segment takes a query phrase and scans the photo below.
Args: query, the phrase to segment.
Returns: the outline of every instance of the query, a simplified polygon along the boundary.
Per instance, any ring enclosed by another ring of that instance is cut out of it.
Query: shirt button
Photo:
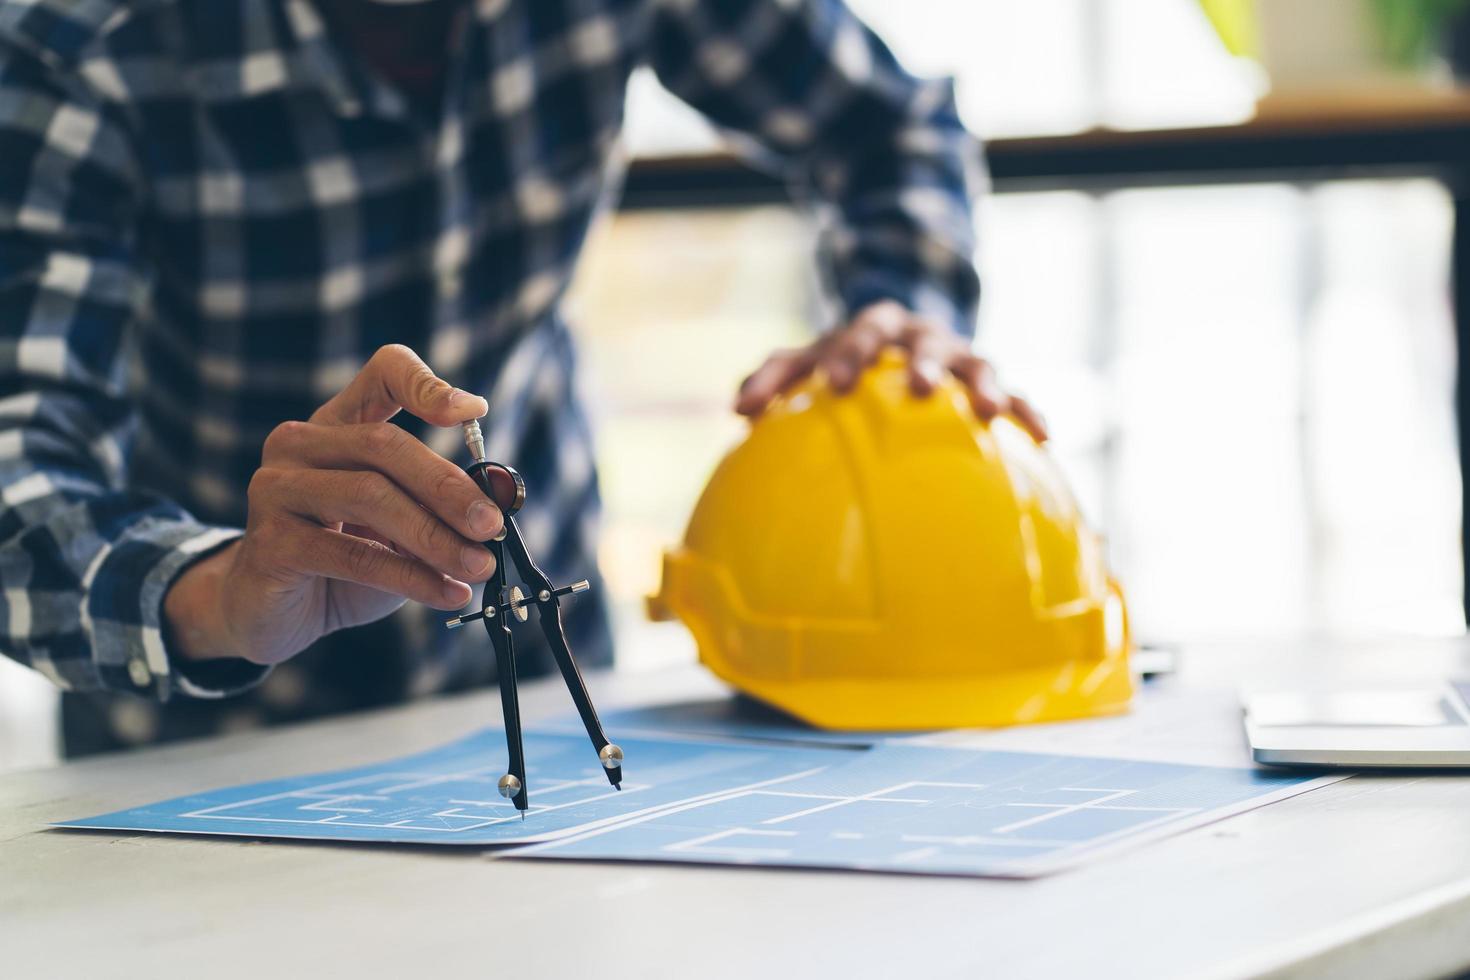
[[[145,660],[141,657],[131,658],[128,664],[128,674],[133,683],[140,688],[149,686],[152,681],[152,674]]]

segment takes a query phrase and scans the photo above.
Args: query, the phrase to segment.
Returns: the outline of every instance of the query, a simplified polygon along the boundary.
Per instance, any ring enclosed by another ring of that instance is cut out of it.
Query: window
[[[1010,383],[1042,405],[1056,429],[1055,449],[1094,523],[1104,531],[1144,639],[1255,635],[1282,629],[1453,632],[1460,631],[1457,472],[1450,405],[1454,345],[1446,290],[1451,202],[1433,181],[1384,181],[993,195],[981,205],[984,298],[980,344]],[[626,214],[610,219],[590,250],[574,297],[589,383],[598,395],[608,532],[603,558],[628,631],[620,653],[632,667],[690,655],[683,633],[640,626],[642,596],[657,587],[658,549],[676,542],[709,468],[743,428],[728,410],[735,383],[772,348],[806,337],[816,305],[809,236],[803,221],[779,208]],[[1249,115],[1257,82],[1251,70],[1225,54],[1193,0],[912,0],[903,4],[850,0],[915,71],[955,73],[964,113],[978,132],[994,137],[1083,129],[1229,123]],[[631,95],[629,141],[637,153],[688,152],[718,145],[706,126],[644,77]]]

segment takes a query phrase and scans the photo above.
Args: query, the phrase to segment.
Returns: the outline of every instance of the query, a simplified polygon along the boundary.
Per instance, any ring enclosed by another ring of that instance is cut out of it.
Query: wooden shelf
[[[1235,124],[1151,130],[1096,129],[1065,135],[994,139],[986,144],[986,154],[996,191],[1046,188],[1148,186],[1190,183],[1327,179],[1337,176],[1420,174],[1458,176],[1470,171],[1470,92],[1358,93],[1265,100],[1254,118]],[[789,201],[787,188],[777,176],[755,169],[727,153],[638,159],[631,164],[624,191],[623,207],[632,209],[753,205]]]

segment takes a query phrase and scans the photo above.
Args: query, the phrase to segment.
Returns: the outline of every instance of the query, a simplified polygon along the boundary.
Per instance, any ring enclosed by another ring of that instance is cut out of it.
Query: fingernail
[[[468,513],[468,521],[472,530],[488,538],[499,530],[498,509],[486,500],[477,500],[471,504]]]
[[[915,372],[923,379],[931,385],[936,385],[941,381],[939,365],[935,362],[926,360],[915,362],[914,367]]]
[[[488,403],[483,397],[455,387],[449,396],[448,404],[451,409],[458,411],[463,411],[470,407],[473,402],[479,401],[484,407],[475,409],[477,417],[482,416],[488,411]]]
[[[451,604],[457,608],[468,604],[472,597],[473,593],[470,587],[465,583],[446,577],[441,588],[441,593],[446,603]]]
[[[489,551],[482,547],[471,545],[462,547],[462,563],[466,571],[472,575],[478,576],[486,573],[489,569],[492,559]]]

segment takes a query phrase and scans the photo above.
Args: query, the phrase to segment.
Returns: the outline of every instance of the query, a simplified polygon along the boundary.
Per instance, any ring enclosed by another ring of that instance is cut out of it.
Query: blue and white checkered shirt
[[[407,343],[450,383],[489,396],[488,452],[522,468],[533,491],[522,524],[531,548],[555,578],[576,579],[592,571],[596,486],[587,424],[574,393],[572,344],[556,310],[592,217],[616,183],[626,81],[641,64],[824,208],[824,253],[835,293],[848,312],[888,297],[970,329],[977,292],[969,201],[979,170],[976,148],[957,120],[950,84],[914,79],[838,0],[480,0],[467,4],[449,49],[442,113],[430,119],[331,36],[310,0],[3,0],[0,4],[0,622],[4,651],[71,691],[144,694],[157,706],[238,692],[261,674],[241,662],[185,671],[171,660],[160,625],[163,592],[185,565],[241,532],[247,487],[268,431],[285,419],[301,419],[342,388],[381,344]],[[398,697],[491,679],[487,643],[461,650],[410,606],[395,618]],[[573,646],[589,661],[607,655],[605,610],[596,602],[573,605]],[[360,660],[324,657],[306,687],[321,692],[366,669]],[[457,451],[458,432],[426,431],[404,422],[447,456]],[[156,721],[132,725],[137,739],[159,735]]]

